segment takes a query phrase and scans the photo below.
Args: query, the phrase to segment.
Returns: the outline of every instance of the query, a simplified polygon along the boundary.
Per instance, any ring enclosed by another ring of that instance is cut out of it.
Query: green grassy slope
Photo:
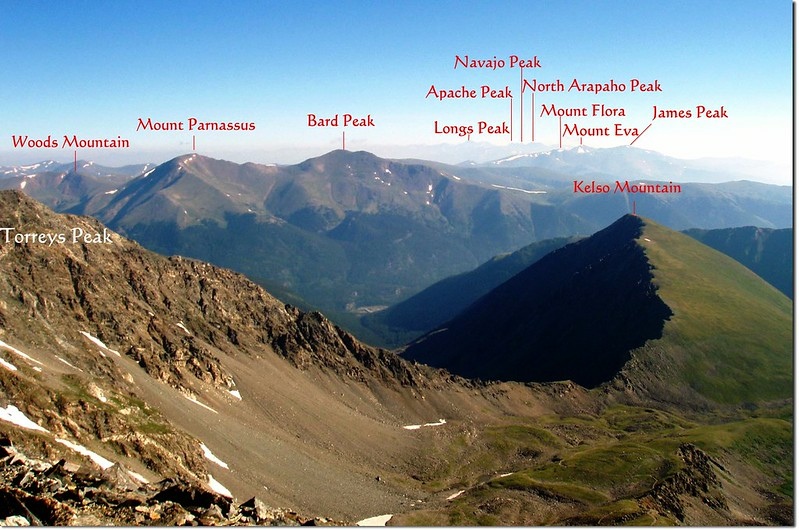
[[[653,268],[654,281],[659,288],[658,294],[674,313],[664,327],[663,338],[657,343],[675,363],[680,378],[701,394],[718,402],[736,403],[791,397],[793,392],[792,339],[792,303],[786,296],[731,258],[704,245],[685,235],[648,221],[638,242],[643,246]]]
[[[426,460],[420,462],[420,476],[436,500],[393,518],[391,525],[601,525],[661,526],[711,524],[784,524],[793,506],[792,424],[775,410],[761,410],[762,417],[747,417],[747,413],[724,421],[712,414],[688,419],[678,413],[640,407],[612,406],[598,413],[575,416],[542,416],[533,422],[528,418],[509,418],[510,423],[490,426],[475,434],[447,440],[436,437]],[[709,456],[708,466],[703,468],[695,450],[690,458],[681,457],[687,447],[695,447]],[[746,511],[758,512],[758,518],[747,518]]]

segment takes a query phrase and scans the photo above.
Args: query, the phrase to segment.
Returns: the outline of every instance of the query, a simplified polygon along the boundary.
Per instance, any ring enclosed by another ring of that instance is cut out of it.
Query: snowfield
[[[85,331],[80,331],[85,337],[95,344],[103,349],[108,351],[114,354],[119,357],[121,357],[121,355],[118,351],[111,349],[102,342],[101,340]]]
[[[213,476],[209,474],[208,477],[209,483],[209,487],[215,492],[223,496],[231,498],[233,497],[232,493],[225,487],[223,485],[213,478]]]
[[[217,464],[218,465],[226,469],[229,469],[229,465],[214,455],[210,449],[203,443],[200,443],[200,446],[206,459]]]
[[[32,430],[44,432],[49,432],[48,430],[40,426],[31,420],[14,405],[10,405],[4,409],[0,407],[0,420],[14,424],[20,427]]]

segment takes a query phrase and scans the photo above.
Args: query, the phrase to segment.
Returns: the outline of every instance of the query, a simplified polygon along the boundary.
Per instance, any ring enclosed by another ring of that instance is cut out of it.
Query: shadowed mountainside
[[[625,370],[639,367],[634,380],[658,386],[656,394],[680,401],[696,394],[720,402],[790,397],[791,301],[742,265],[680,233],[634,216],[625,216],[605,230],[551,253],[489,293],[457,317],[409,346],[402,355],[468,376],[519,381],[548,381],[570,379],[592,387],[613,378],[633,354],[633,361]]]
[[[641,234],[642,220],[633,216],[626,216],[609,227],[586,239],[554,251],[485,296],[456,318],[408,347],[402,354],[407,358],[446,368],[467,377],[523,381],[553,381],[570,379],[589,388],[611,380],[629,358],[630,351],[661,335],[664,321],[671,315],[671,310],[658,298],[643,248],[634,242]]]

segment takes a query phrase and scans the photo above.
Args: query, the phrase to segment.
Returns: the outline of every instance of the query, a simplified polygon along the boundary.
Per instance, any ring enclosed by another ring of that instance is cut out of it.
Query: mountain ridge
[[[391,347],[399,347],[442,325],[465,309],[480,297],[532,264],[550,251],[580,238],[576,236],[572,238],[558,238],[534,243],[512,253],[496,256],[471,271],[443,279],[402,301],[386,308],[372,308],[361,317],[360,324],[367,329],[358,333],[365,335],[374,333],[373,342]],[[738,227],[726,229],[707,230],[693,229],[681,231],[693,238],[731,257],[757,274],[788,297],[793,299],[793,238],[791,229],[772,229],[752,227]]]
[[[453,379],[364,345],[317,313],[305,314],[282,304],[244,277],[194,260],[156,256],[112,233],[112,243],[58,243],[54,244],[2,242],[0,260],[4,280],[0,286],[0,321],[3,325],[0,348],[5,368],[0,370],[4,404],[12,404],[55,435],[70,439],[122,462],[148,477],[175,476],[208,485],[211,471],[196,440],[201,438],[229,463],[244,472],[244,459],[265,460],[253,452],[258,444],[265,444],[286,460],[262,467],[256,475],[215,469],[212,474],[240,495],[257,493],[259,479],[275,489],[271,499],[316,512],[322,505],[327,513],[352,514],[363,501],[354,501],[337,510],[331,498],[319,505],[326,473],[339,473],[343,488],[362,488],[369,483],[357,462],[339,463],[322,440],[329,437],[348,452],[354,451],[357,435],[346,430],[355,424],[382,438],[396,436],[399,425],[433,415],[430,404],[403,408],[395,404]],[[64,233],[76,227],[87,232],[103,231],[97,220],[55,214],[16,191],[0,193],[2,223],[17,227],[17,233]],[[290,433],[319,431],[313,404],[297,412],[287,403],[319,403],[342,424],[313,433],[314,448],[305,447]],[[402,496],[395,490],[367,495],[366,503],[394,503]],[[282,477],[317,487],[318,494],[273,483]],[[292,467],[318,459],[319,469],[300,479]],[[249,445],[242,436],[249,428],[270,435]],[[379,467],[388,466],[385,449],[367,458]],[[237,440],[240,456],[226,448],[225,431]],[[282,390],[265,388],[258,376],[270,375]],[[388,411],[373,404],[375,393],[394,406]],[[15,434],[15,442],[32,449],[31,442]],[[408,440],[396,445],[399,452],[408,451]],[[333,387],[337,388],[338,399],[328,404]],[[294,426],[282,428],[280,422],[293,418]],[[150,463],[145,470],[136,458]],[[312,501],[297,496],[300,490]]]
[[[388,160],[369,153],[335,150],[298,164],[283,166],[219,161],[194,153],[181,155],[118,185],[88,176],[79,177],[91,183],[70,192],[55,182],[36,186],[33,179],[0,179],[0,186],[27,186],[23,191],[60,211],[95,216],[116,231],[159,253],[184,255],[234,269],[304,307],[318,309],[349,329],[358,331],[360,314],[370,308],[393,305],[446,277],[473,269],[496,255],[514,251],[533,242],[599,230],[630,209],[636,199],[638,211],[676,228],[711,228],[747,224],[769,227],[791,223],[790,192],[773,186],[735,183],[728,185],[685,184],[679,197],[613,195],[598,197],[574,195],[571,175],[533,168],[464,167],[413,160]]]
[[[406,357],[449,369],[466,376],[521,381],[553,381],[570,379],[589,388],[611,380],[629,358],[629,351],[642,346],[646,340],[660,338],[664,321],[670,317],[671,311],[656,294],[642,248],[632,243],[640,235],[643,224],[639,217],[626,215],[607,228],[588,238],[555,250],[484,296],[463,313],[408,347],[402,354]],[[464,341],[457,348],[440,341],[447,336],[465,336]],[[505,352],[481,361],[479,351],[493,351]],[[568,306],[569,316],[565,318],[562,303]],[[604,310],[613,318],[601,318]],[[491,334],[483,334],[486,329],[493,330]]]
[[[775,184],[788,178],[787,168],[781,168],[777,164],[748,160],[707,158],[703,159],[682,159],[662,154],[656,151],[627,146],[604,148],[597,148],[581,145],[576,147],[545,150],[539,152],[514,155],[484,163],[488,165],[511,167],[537,167],[565,171],[576,176],[588,176],[600,178],[606,178],[624,173],[623,167],[629,173],[631,169],[643,179],[649,178],[663,180],[665,175],[676,182],[691,182],[718,183],[736,180],[754,180],[770,184]]]
[[[657,347],[674,354],[674,360],[661,355],[662,370],[679,390],[670,393],[657,383],[646,391],[652,374],[635,372],[643,393],[653,390],[670,399],[702,402],[708,399],[724,402],[768,396],[768,400],[790,395],[790,377],[783,374],[790,360],[791,303],[771,286],[737,262],[680,234],[629,214],[596,235],[554,251],[481,298],[461,314],[410,345],[401,355],[472,377],[480,376],[508,380],[546,381],[570,379],[592,387],[622,375],[630,358],[647,358]],[[756,357],[745,361],[746,353],[724,345],[726,340],[746,345]],[[710,368],[737,374],[737,378],[705,375]],[[737,322],[723,325],[723,338],[707,334],[722,322]],[[628,340],[643,333],[638,344],[618,342],[617,336]],[[680,275],[690,282],[691,287],[681,286]],[[763,337],[757,326],[772,330]],[[715,285],[715,273],[719,275],[721,288]],[[740,366],[759,367],[746,372]]]
[[[732,257],[758,274],[788,297],[793,299],[793,229],[772,229],[748,226],[726,229],[706,230],[694,229],[683,232],[703,243]]]

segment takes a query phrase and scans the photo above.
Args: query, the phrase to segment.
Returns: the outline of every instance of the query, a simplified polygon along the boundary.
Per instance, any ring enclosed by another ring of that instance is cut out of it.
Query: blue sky
[[[652,121],[652,106],[679,109],[726,107],[729,119],[658,120],[634,145],[685,158],[736,156],[791,163],[792,65],[791,2],[785,0],[757,1],[650,1],[381,2],[179,2],[21,2],[0,0],[0,64],[4,73],[0,91],[0,164],[44,159],[71,160],[72,152],[11,149],[11,135],[128,138],[130,150],[87,150],[78,156],[106,163],[162,160],[191,150],[191,132],[135,132],[138,117],[181,122],[192,116],[208,121],[255,121],[256,132],[196,133],[198,153],[239,161],[293,162],[340,146],[342,129],[310,129],[306,115],[331,116],[346,113],[373,116],[375,128],[346,130],[348,149],[364,148],[390,157],[391,146],[463,142],[461,138],[434,134],[433,124],[474,124],[481,120],[496,124],[509,120],[510,102],[506,100],[433,101],[424,97],[431,85],[444,88],[510,87],[514,94],[515,143],[519,143],[519,70],[454,70],[455,54],[477,58],[538,57],[543,68],[524,72],[526,79],[598,82],[658,79],[664,92],[656,94],[536,94],[537,115],[543,102],[579,108],[597,102],[625,109],[624,126],[642,129]],[[560,138],[557,119],[538,117],[535,141],[564,148],[579,143],[579,138]],[[606,147],[630,143],[625,138],[585,139],[585,144]],[[526,141],[530,142],[530,99],[525,99]],[[471,141],[511,142],[507,136],[471,137]],[[585,120],[584,126],[604,126],[615,121]]]

